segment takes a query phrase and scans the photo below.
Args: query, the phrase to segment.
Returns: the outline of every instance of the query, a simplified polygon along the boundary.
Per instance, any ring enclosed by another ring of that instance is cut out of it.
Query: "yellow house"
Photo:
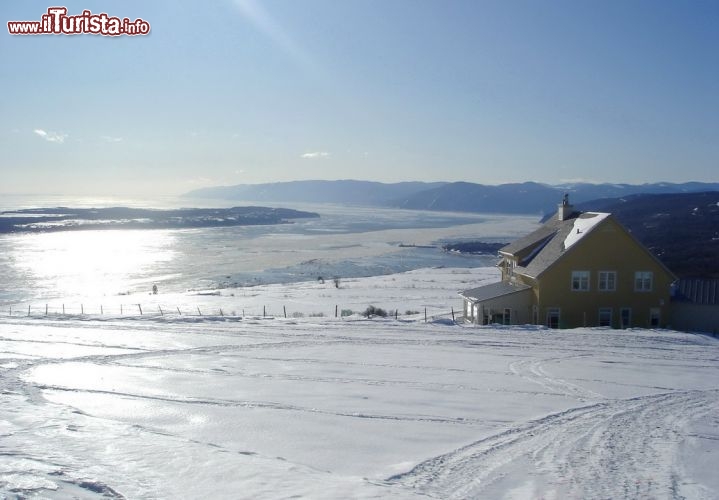
[[[670,289],[676,277],[620,224],[609,213],[575,212],[566,195],[558,208],[557,216],[530,234],[500,249],[502,281],[489,285],[461,292],[464,302],[464,316],[467,321],[479,324],[540,324],[555,328],[569,328],[587,326],[605,326],[615,328],[641,327],[648,328],[666,327],[669,321]]]

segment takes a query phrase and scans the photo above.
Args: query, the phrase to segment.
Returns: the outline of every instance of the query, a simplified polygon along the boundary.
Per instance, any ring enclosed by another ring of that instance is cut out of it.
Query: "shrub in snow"
[[[370,318],[374,316],[385,317],[387,316],[387,312],[384,310],[380,308],[371,305],[366,308],[366,310],[361,314],[364,316],[368,318]]]

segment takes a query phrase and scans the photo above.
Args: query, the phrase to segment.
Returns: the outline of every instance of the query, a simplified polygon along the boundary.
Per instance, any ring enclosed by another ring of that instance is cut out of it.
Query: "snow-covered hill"
[[[557,331],[536,327],[480,327],[453,325],[447,310],[460,304],[454,293],[468,282],[497,279],[494,270],[437,269],[343,282],[255,287],[243,298],[240,290],[223,290],[221,295],[134,296],[123,299],[179,303],[182,314],[60,314],[0,315],[0,492],[8,497],[91,498],[508,498],[717,498],[719,486],[714,467],[719,456],[719,342],[711,337],[667,331],[587,329]],[[366,303],[400,311],[399,319],[333,318],[333,305],[319,318],[320,301],[358,311]],[[191,304],[208,310],[237,308],[246,299],[246,316],[188,315]],[[263,317],[257,311],[262,304],[276,313],[283,308],[308,312],[302,317]],[[430,305],[428,323],[424,322],[423,305]]]

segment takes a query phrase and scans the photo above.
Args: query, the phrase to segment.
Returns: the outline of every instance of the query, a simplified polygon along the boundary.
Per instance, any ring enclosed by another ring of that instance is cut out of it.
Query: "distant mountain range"
[[[440,187],[447,183],[404,182],[391,184],[369,181],[347,180],[328,181],[324,180],[308,180],[260,184],[250,184],[203,188],[186,193],[184,197],[196,198],[253,201],[261,201],[315,203],[336,203],[355,204],[375,206],[393,206],[395,201],[429,189]]]
[[[595,184],[583,183],[559,185],[554,186],[533,182],[492,185],[485,185],[467,182],[442,183],[406,182],[389,184],[377,182],[350,180],[324,181],[322,179],[264,184],[251,184],[205,188],[192,191],[183,196],[190,198],[219,199],[242,201],[324,203],[340,203],[424,210],[525,214],[545,214],[554,212],[564,193],[569,193],[573,204],[604,198],[618,198],[636,194],[689,193],[719,190],[719,183],[656,183],[636,185],[626,184]]]

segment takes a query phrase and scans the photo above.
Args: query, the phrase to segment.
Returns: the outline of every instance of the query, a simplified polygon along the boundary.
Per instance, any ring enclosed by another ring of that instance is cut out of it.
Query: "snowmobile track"
[[[521,424],[448,453],[422,462],[408,472],[390,477],[388,482],[401,484],[424,494],[445,498],[470,498],[478,496],[504,475],[505,469],[523,460],[531,464],[527,473],[543,483],[543,491],[556,491],[559,498],[603,499],[608,498],[682,498],[676,478],[681,477],[676,458],[686,424],[708,413],[719,411],[719,390],[703,391],[680,391],[598,403],[570,409]]]

